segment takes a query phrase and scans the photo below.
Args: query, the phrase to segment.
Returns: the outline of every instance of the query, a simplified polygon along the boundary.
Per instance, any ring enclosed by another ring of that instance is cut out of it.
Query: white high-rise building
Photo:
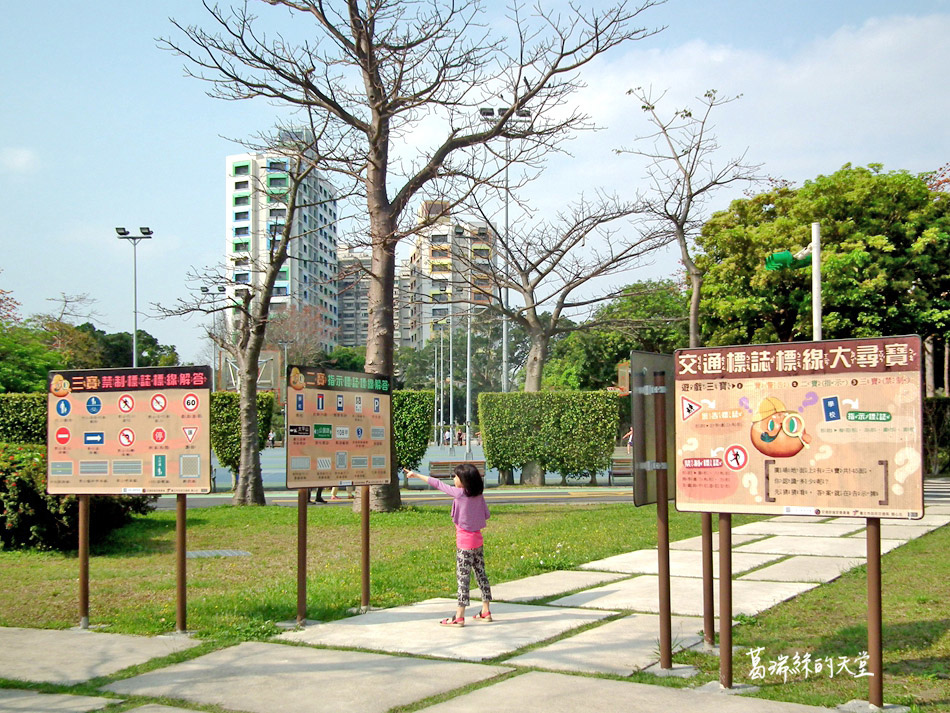
[[[403,344],[420,348],[448,322],[451,315],[460,316],[481,305],[488,305],[492,300],[492,280],[478,268],[490,273],[493,257],[493,233],[487,224],[480,222],[463,222],[450,215],[448,204],[442,201],[425,201],[419,209],[419,222],[427,224],[417,232],[408,263],[406,276],[400,281],[409,297],[408,310],[400,310],[403,314],[401,335]]]
[[[299,187],[288,260],[280,270],[274,288],[271,309],[276,313],[292,308],[306,314],[308,324],[318,324],[324,348],[329,352],[336,346],[339,327],[339,310],[336,281],[338,273],[337,248],[337,201],[333,186],[314,170]],[[226,160],[226,255],[230,295],[239,294],[242,284],[260,287],[263,283],[270,252],[279,238],[287,217],[286,195],[290,185],[287,157],[276,154],[246,153],[228,156]]]

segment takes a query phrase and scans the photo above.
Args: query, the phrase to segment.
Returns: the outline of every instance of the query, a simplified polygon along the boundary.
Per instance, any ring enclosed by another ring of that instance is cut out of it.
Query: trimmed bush
[[[589,476],[593,479],[598,471],[608,468],[616,439],[620,414],[617,394],[609,392],[583,392],[554,391],[531,393],[481,393],[478,400],[479,418],[488,466],[510,471],[536,461],[543,470],[567,476]]]
[[[235,392],[217,391],[211,394],[211,443],[220,464],[229,469],[233,474],[239,471],[241,449],[241,438],[239,400],[239,394]],[[275,401],[274,393],[258,391],[257,400],[259,449],[264,449],[271,427]]]
[[[47,398],[45,393],[29,393],[25,394],[0,394],[0,443],[27,443],[40,444],[46,442],[47,417]]]
[[[46,494],[46,448],[40,445],[6,444],[0,443],[0,549],[26,548],[71,550],[78,546],[78,497],[50,495]],[[129,522],[133,514],[143,514],[153,509],[158,496],[90,496],[90,541],[99,542],[111,531]]]
[[[427,449],[432,422],[432,406],[435,393],[431,390],[412,391],[408,390],[397,390],[392,393],[392,409],[393,437],[395,441],[396,463],[397,467],[413,469],[418,468]]]

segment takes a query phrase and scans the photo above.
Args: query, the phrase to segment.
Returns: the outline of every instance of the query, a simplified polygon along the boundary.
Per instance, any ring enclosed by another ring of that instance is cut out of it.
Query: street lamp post
[[[509,355],[509,329],[507,313],[509,305],[509,290],[507,285],[508,269],[507,257],[502,254],[504,285],[501,291],[501,299],[503,308],[502,319],[502,363],[501,388],[503,393],[508,391]],[[504,246],[507,251],[509,236],[509,139],[505,138],[504,194]],[[478,110],[483,121],[493,123],[506,112],[509,108],[499,108],[496,115],[495,109],[488,107],[483,107]],[[523,120],[530,119],[531,115],[527,109],[520,109],[515,112],[516,120]]]
[[[215,306],[217,299],[212,297],[212,325],[211,330],[212,334],[211,338],[212,344],[212,391],[218,390],[220,381],[219,375],[220,369],[218,354],[218,345],[216,340],[219,334],[218,317],[218,313]],[[225,285],[217,285],[217,291],[219,294],[227,292]],[[201,286],[200,291],[204,294],[209,294],[211,289],[207,286]]]
[[[149,227],[139,227],[140,236],[133,236],[125,227],[117,227],[115,230],[119,238],[131,242],[133,246],[133,321],[132,344],[132,366],[137,368],[138,364],[137,341],[137,246],[140,241],[146,239],[150,239],[154,233]]]
[[[813,222],[811,226],[812,239],[811,244],[794,255],[789,251],[775,253],[766,258],[765,263],[766,270],[795,269],[811,265],[812,275],[812,304],[813,340],[818,341],[822,340],[822,324],[821,267],[820,222]]]

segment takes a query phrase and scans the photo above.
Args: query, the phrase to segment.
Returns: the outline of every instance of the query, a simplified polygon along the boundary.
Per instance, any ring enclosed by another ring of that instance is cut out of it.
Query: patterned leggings
[[[457,560],[458,606],[465,607],[469,605],[470,601],[469,589],[470,585],[470,573],[474,569],[476,579],[484,602],[490,602],[492,599],[489,581],[485,569],[483,547],[467,550],[457,549]]]

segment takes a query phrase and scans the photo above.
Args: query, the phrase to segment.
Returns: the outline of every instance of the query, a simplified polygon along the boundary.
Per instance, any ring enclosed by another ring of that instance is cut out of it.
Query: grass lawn
[[[188,511],[188,550],[238,549],[251,556],[188,559],[188,627],[212,647],[275,635],[275,622],[292,620],[296,612],[296,509],[276,506],[248,508],[222,506]],[[919,705],[926,713],[950,710],[950,527],[946,527],[885,555],[883,565],[885,701]],[[486,534],[486,557],[490,579],[498,583],[557,569],[565,569],[618,553],[656,546],[655,509],[610,504],[495,506]],[[175,623],[174,512],[162,511],[139,518],[93,549],[90,565],[90,623],[118,633],[151,634],[172,631]],[[734,646],[761,648],[761,664],[808,652],[813,659],[848,656],[852,662],[866,647],[866,581],[863,567],[735,627]],[[454,597],[454,534],[446,507],[426,506],[371,516],[371,605],[378,607],[396,606],[438,596]],[[0,552],[0,626],[63,628],[76,625],[78,561],[74,553]],[[309,509],[308,617],[321,620],[340,618],[360,602],[359,515],[346,508]],[[752,682],[748,649],[734,653],[734,681],[761,685],[763,697],[832,707],[853,698],[867,699],[867,679],[847,676],[774,676]],[[703,675],[686,683],[665,679],[665,685],[691,685],[718,678],[718,659],[690,651],[675,658],[703,668]],[[700,534],[700,517],[670,511],[671,541]],[[735,526],[760,518],[733,516]],[[635,680],[661,681],[635,673]]]

